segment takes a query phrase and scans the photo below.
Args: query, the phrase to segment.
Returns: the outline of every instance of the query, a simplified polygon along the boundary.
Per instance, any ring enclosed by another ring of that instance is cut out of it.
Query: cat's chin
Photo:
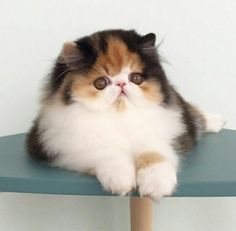
[[[116,100],[116,102],[119,101],[127,101],[128,99],[128,97],[126,93],[121,92],[118,96]]]

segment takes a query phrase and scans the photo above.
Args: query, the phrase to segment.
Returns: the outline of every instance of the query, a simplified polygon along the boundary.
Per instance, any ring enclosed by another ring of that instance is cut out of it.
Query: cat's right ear
[[[156,51],[155,43],[156,41],[156,35],[153,33],[149,33],[145,35],[140,38],[139,44],[142,51],[142,52],[151,57],[155,55]]]
[[[76,44],[75,42],[68,42],[64,43],[62,51],[60,57],[61,55],[61,59],[68,67],[73,68],[83,59],[83,56]]]
[[[156,35],[153,33],[149,33],[141,37],[140,41],[141,47],[145,49],[146,48],[154,48],[155,46],[156,39]]]

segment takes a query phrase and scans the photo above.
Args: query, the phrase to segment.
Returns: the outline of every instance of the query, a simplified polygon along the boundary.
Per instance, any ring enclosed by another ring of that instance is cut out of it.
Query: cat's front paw
[[[129,165],[125,166],[126,165],[120,165],[114,166],[105,166],[98,168],[96,172],[98,180],[100,181],[102,185],[105,190],[113,193],[114,194],[122,195],[123,196],[132,191],[132,189],[136,187],[135,172],[134,167]]]
[[[140,169],[137,174],[137,184],[139,188],[140,195],[143,196],[148,196],[152,198],[154,200],[159,200],[161,197],[171,195],[173,192],[176,186],[177,182],[176,171],[175,169],[170,163],[166,162],[162,162],[160,163],[151,165],[145,168]]]

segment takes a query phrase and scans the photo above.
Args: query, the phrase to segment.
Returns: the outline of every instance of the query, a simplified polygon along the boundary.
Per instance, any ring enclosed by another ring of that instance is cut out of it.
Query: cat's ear
[[[67,66],[72,68],[77,64],[83,59],[83,56],[76,44],[75,42],[65,42],[63,46],[62,52],[61,53],[61,57],[63,61],[64,61]]]
[[[156,36],[154,33],[149,33],[141,37],[140,42],[141,47],[145,49],[145,48],[149,49],[147,48],[155,48]]]

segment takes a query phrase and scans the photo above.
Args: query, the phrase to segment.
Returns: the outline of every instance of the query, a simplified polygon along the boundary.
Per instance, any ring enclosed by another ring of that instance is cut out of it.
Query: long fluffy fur
[[[172,193],[177,183],[176,176],[180,155],[192,149],[202,134],[207,131],[217,131],[223,126],[223,120],[219,117],[214,117],[201,111],[184,100],[180,95],[171,85],[166,77],[158,56],[155,45],[155,35],[151,33],[143,37],[134,31],[117,30],[101,31],[77,40],[71,45],[66,45],[58,58],[46,84],[40,111],[28,135],[27,144],[28,150],[31,156],[37,159],[49,162],[54,166],[94,174],[98,177],[105,189],[122,195],[127,193],[137,186],[141,194],[150,196],[155,199]],[[118,88],[110,86],[110,90],[98,91],[91,85],[91,81],[99,77],[104,72],[110,73],[112,81],[126,81],[128,98],[121,101],[112,101],[111,93],[116,94]],[[128,75],[133,71],[142,73],[145,82],[139,86],[134,86],[128,82]],[[138,169],[135,163],[142,157],[143,166]]]

